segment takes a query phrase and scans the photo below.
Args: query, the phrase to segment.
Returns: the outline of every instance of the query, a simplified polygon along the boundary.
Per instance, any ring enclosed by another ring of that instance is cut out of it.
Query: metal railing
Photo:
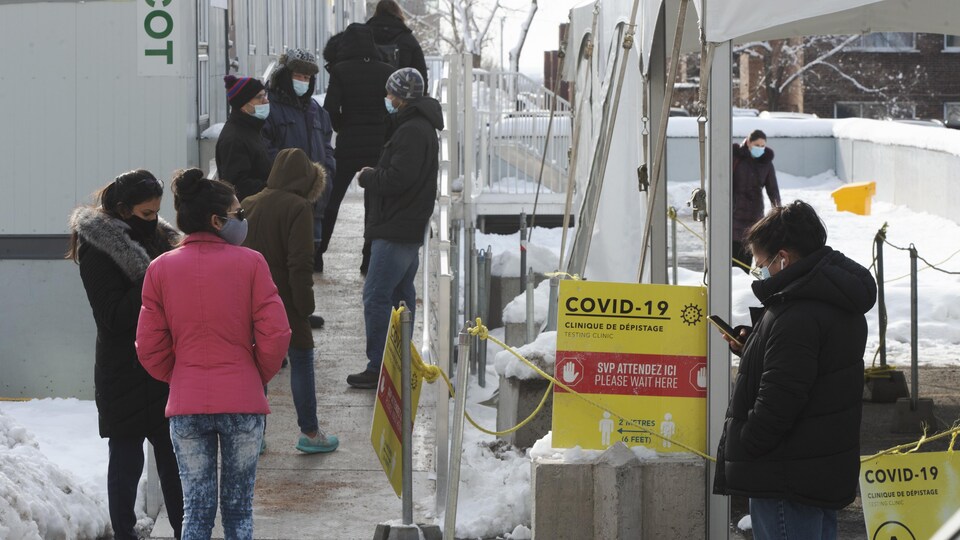
[[[572,111],[570,103],[522,74],[473,70],[473,110],[479,130],[475,133],[478,151],[477,164],[484,191],[489,193],[528,194],[536,193],[541,167],[543,171],[542,193],[564,193],[569,163],[568,151],[571,140]],[[550,127],[552,108],[554,116]]]

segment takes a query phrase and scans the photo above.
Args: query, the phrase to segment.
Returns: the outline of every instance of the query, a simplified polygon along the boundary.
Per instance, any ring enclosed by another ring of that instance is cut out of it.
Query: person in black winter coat
[[[93,314],[97,329],[94,377],[100,436],[109,439],[108,503],[115,539],[137,539],[135,506],[137,490],[144,463],[143,443],[146,438],[153,446],[164,500],[176,537],[180,538],[183,516],[183,497],[178,468],[171,441],[165,411],[169,390],[168,385],[152,378],[140,365],[135,347],[135,335],[141,304],[141,290],[146,269],[152,260],[179,242],[179,233],[157,216],[164,187],[149,171],[137,170],[122,174],[98,192],[95,206],[80,206],[70,216],[71,240],[68,256],[79,264],[80,274]]]
[[[269,101],[263,84],[256,78],[228,76],[224,77],[228,101],[231,106],[231,112],[217,140],[215,157],[219,178],[233,185],[239,201],[264,189],[274,160],[269,155],[261,132],[269,111]]]
[[[751,256],[744,243],[743,237],[747,230],[764,215],[763,191],[765,189],[772,207],[780,206],[781,202],[775,168],[773,164],[774,154],[773,150],[766,146],[766,134],[760,130],[754,130],[741,145],[734,144],[732,162],[732,196],[733,202],[732,227],[732,257],[744,265],[738,265],[735,261],[731,264],[747,273]]]
[[[330,76],[324,107],[329,114],[337,137],[335,153],[337,168],[330,200],[324,214],[322,227],[321,258],[327,249],[335,227],[340,205],[355,174],[362,168],[375,166],[384,145],[387,126],[387,112],[385,107],[386,81],[394,70],[391,66],[378,60],[378,54],[370,27],[355,23],[348,26],[345,31],[331,38],[324,50],[324,56]],[[362,265],[362,271],[366,271],[366,265]]]
[[[375,41],[381,53],[381,59],[390,64],[396,69],[407,67],[411,67],[420,72],[424,82],[424,96],[428,93],[429,85],[428,72],[422,48],[410,28],[406,26],[402,10],[395,0],[380,0],[376,6],[374,16],[369,19],[366,24],[373,29]]]
[[[371,241],[371,258],[363,293],[367,364],[365,371],[348,376],[347,383],[357,388],[376,388],[391,311],[402,300],[415,315],[416,293],[414,282],[419,264],[419,249],[423,241],[425,227],[433,212],[437,190],[438,158],[439,144],[437,130],[443,129],[442,108],[437,100],[423,96],[423,79],[415,69],[404,68],[392,73],[386,84],[388,98],[397,110],[397,127],[384,149],[376,168],[361,169],[358,182],[370,196],[370,211],[366,220],[364,238]]]
[[[745,240],[758,262],[761,279],[753,284],[753,291],[764,307],[753,311],[753,328],[739,327],[743,347],[728,339],[732,348],[741,358],[717,454],[714,494],[749,496],[754,538],[836,538],[836,511],[851,503],[856,498],[859,472],[861,406],[867,322],[864,315],[874,304],[878,287],[867,269],[826,245],[827,232],[813,209],[800,200],[787,206],[774,208],[748,231]]]

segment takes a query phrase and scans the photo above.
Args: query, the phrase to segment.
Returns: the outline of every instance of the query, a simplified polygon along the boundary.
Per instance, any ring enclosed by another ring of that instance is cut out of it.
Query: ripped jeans
[[[169,418],[171,438],[177,459],[183,491],[184,509],[182,540],[210,539],[217,510],[218,491],[225,538],[244,540],[253,538],[253,498],[257,464],[265,423],[265,414],[196,414],[176,416]],[[221,461],[220,485],[218,489],[217,463],[219,454]]]

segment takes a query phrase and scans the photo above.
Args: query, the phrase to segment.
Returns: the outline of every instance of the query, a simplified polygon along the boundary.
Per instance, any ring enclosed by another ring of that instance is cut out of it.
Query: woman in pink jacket
[[[172,185],[178,227],[187,235],[181,246],[154,259],[144,277],[142,305],[137,332],[137,350],[141,364],[154,377],[171,385],[166,410],[184,492],[183,540],[211,537],[219,494],[225,538],[249,539],[253,537],[252,507],[256,468],[268,406],[263,387],[279,370],[288,346],[291,332],[283,305],[264,259],[258,252],[240,246],[246,235],[247,223],[232,186],[223,182],[204,179],[202,170],[192,169],[179,172]],[[217,473],[217,453],[222,459],[219,491]]]

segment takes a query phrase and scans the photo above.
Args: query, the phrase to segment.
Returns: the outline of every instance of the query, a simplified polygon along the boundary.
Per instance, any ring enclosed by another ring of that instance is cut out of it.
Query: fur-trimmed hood
[[[312,162],[303,151],[298,148],[287,148],[279,152],[276,158],[267,183],[267,188],[290,192],[300,196],[312,203],[316,202],[326,190],[327,180],[326,168],[321,164]]]
[[[129,226],[121,220],[113,217],[92,206],[82,206],[73,211],[69,220],[70,229],[80,236],[80,241],[87,243],[109,255],[131,281],[137,281],[144,276],[151,259],[144,247],[128,235]],[[156,233],[160,242],[175,246],[179,243],[181,236],[179,232],[160,217]]]

